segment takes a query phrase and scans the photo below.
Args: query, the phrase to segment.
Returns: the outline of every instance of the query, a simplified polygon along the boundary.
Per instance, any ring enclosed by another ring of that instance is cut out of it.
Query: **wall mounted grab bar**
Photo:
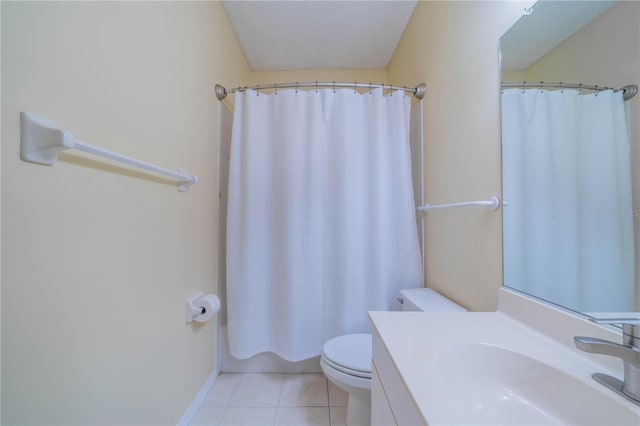
[[[418,210],[424,212],[428,212],[433,210],[450,208],[454,208],[474,206],[484,206],[492,210],[497,210],[500,206],[500,202],[499,198],[495,196],[491,196],[488,200],[480,201],[475,201],[447,204],[432,205],[428,204],[418,207]]]
[[[50,119],[26,112],[20,112],[21,128],[21,158],[25,161],[39,164],[52,165],[56,162],[58,153],[68,149],[75,149],[156,173],[178,180],[178,191],[183,192],[187,191],[189,186],[198,182],[198,178],[187,174],[184,170],[175,171],[94,146],[75,138],[71,133],[57,128],[56,123]]]

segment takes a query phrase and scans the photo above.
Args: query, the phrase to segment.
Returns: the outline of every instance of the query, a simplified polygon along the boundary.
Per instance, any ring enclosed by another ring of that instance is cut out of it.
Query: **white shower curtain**
[[[503,116],[503,198],[507,204],[504,209],[504,280],[507,285],[579,311],[633,311],[634,275],[634,254],[629,145],[626,115],[621,92],[604,91],[597,94],[580,94],[576,90],[550,91],[513,89],[504,91],[502,98]]]
[[[296,361],[319,355],[325,341],[340,334],[369,331],[367,310],[388,310],[397,297],[398,289],[422,286],[421,254],[417,235],[410,163],[409,134],[410,99],[400,91],[384,96],[380,88],[364,95],[348,90],[295,90],[266,94],[250,91],[236,94],[230,165],[227,231],[227,292],[230,353],[242,360],[262,352],[272,352],[287,360]]]

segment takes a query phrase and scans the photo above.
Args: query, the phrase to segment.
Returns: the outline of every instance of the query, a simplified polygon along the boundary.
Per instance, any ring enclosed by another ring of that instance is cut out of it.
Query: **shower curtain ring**
[[[357,83],[358,82],[354,81],[354,94],[358,93],[357,92],[356,87],[357,89]]]
[[[369,94],[371,95],[372,93],[372,84],[370,80],[369,84],[370,90]]]
[[[259,93],[260,87],[258,83],[256,86],[256,95],[259,96]]]
[[[296,81],[295,91],[296,95],[298,93],[299,83],[300,82]]]
[[[316,81],[315,84],[315,93],[318,93],[318,81]]]
[[[276,95],[278,94],[278,90],[277,83],[274,83],[275,89],[274,94]]]
[[[335,81],[332,82],[333,88],[333,93],[335,94],[336,93],[335,90]]]

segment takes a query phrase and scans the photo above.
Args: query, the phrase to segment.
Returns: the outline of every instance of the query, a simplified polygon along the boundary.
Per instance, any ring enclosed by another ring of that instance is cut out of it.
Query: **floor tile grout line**
[[[282,374],[280,386],[280,392],[278,398],[278,406],[279,408],[282,401],[282,395],[284,388],[285,376],[286,375]]]
[[[223,421],[229,410],[231,400],[232,400],[233,396],[239,387],[244,378],[244,374],[237,374],[238,380],[237,378],[236,382],[232,388],[229,397],[226,401],[225,407],[221,417],[219,419],[216,426],[224,425]]]
[[[228,399],[227,399],[225,407],[225,411],[226,411],[226,407],[228,407],[234,395],[240,386],[240,385],[245,378],[246,374],[244,373],[233,373],[235,374],[239,377],[237,381],[233,387]]]
[[[210,407],[219,407],[222,411],[215,425],[222,426],[225,424],[224,420],[230,413],[230,409],[257,408],[268,408],[275,409],[275,417],[273,417],[273,426],[278,426],[278,417],[284,412],[279,408],[283,407],[287,409],[321,409],[329,415],[328,424],[333,425],[333,420],[332,415],[336,415],[336,408],[343,408],[347,406],[343,405],[333,405],[330,396],[331,382],[324,377],[323,385],[324,402],[317,404],[317,399],[299,401],[298,403],[291,401],[287,405],[287,401],[283,401],[283,397],[285,389],[285,379],[289,376],[300,376],[304,373],[293,373],[288,375],[283,373],[279,373],[279,391],[276,406],[272,403],[262,404],[249,404],[239,401],[236,405],[231,402],[236,393],[248,376],[266,374],[268,373],[224,373],[222,374],[238,375],[239,377],[230,390],[230,394],[226,404],[219,403],[214,405],[207,405]]]
[[[329,387],[330,387],[328,378],[325,377],[326,387],[327,406],[330,407],[331,404]],[[329,415],[331,414],[331,410],[329,408]]]
[[[217,422],[216,421],[216,426],[220,426],[221,425],[226,413],[228,409],[228,405],[226,406],[225,406],[221,416],[219,418]]]
[[[273,426],[277,425],[278,416],[280,411],[280,406],[282,398],[282,394],[284,389],[285,375],[281,374],[280,384],[280,388],[278,397],[278,401],[276,409],[276,414],[273,420]]]
[[[328,377],[326,380],[326,391],[327,401],[329,416],[329,426],[331,426],[333,422],[332,421],[331,408],[331,404],[329,386],[330,388]]]

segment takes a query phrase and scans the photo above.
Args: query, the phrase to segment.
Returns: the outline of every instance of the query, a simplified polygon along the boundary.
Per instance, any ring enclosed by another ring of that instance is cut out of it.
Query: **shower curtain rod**
[[[385,90],[403,90],[412,94],[418,99],[422,99],[426,91],[426,85],[422,83],[413,88],[402,87],[389,85],[368,83],[348,82],[316,82],[275,83],[266,85],[247,86],[234,88],[229,90],[221,85],[216,84],[215,91],[217,97],[221,102],[229,93],[240,92],[244,91],[248,89],[256,91],[266,89],[303,88],[342,88],[366,88],[370,89],[377,88],[381,88]]]
[[[568,89],[578,89],[594,91],[604,91],[606,90],[623,91],[623,99],[626,101],[634,97],[638,92],[638,85],[628,85],[619,89],[615,89],[611,87],[607,87],[595,85],[585,85],[581,83],[577,84],[571,83],[555,82],[528,82],[515,83],[501,83],[502,88],[545,88]]]

